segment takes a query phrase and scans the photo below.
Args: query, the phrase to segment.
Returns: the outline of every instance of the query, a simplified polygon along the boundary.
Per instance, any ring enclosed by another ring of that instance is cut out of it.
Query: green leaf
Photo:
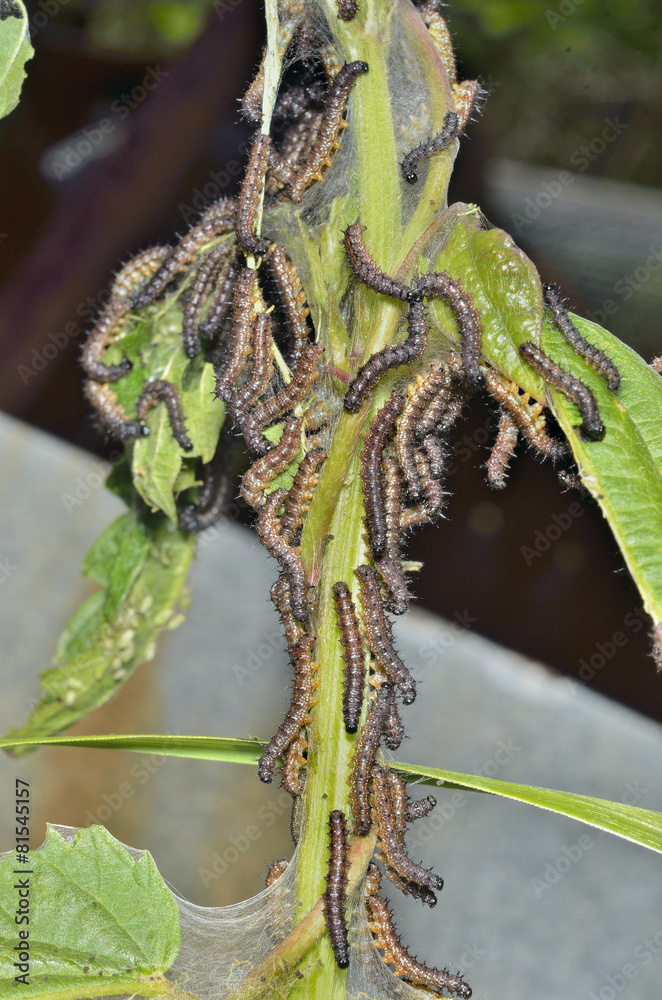
[[[662,813],[646,810],[633,806],[566,792],[518,784],[445,770],[394,762],[390,765],[409,782],[419,782],[430,785],[441,784],[463,790],[484,792],[515,800],[579,820],[585,823],[662,853]]]
[[[141,662],[152,658],[157,637],[164,627],[172,627],[181,620],[180,608],[186,596],[185,583],[195,548],[194,538],[184,534],[162,519],[149,537],[137,533],[135,514],[120,519],[125,525],[128,548],[120,544],[115,551],[111,545],[93,547],[94,558],[85,560],[88,568],[93,566],[97,578],[107,580],[107,589],[89,598],[70,620],[58,645],[56,665],[41,674],[41,699],[25,724],[11,733],[19,739],[51,736],[66,729],[114,696],[122,684]],[[108,531],[108,539],[116,538],[118,521]],[[131,546],[137,538],[141,548],[138,554],[132,555]],[[108,568],[103,566],[101,552],[112,561]],[[104,617],[109,609],[115,612],[114,617]]]
[[[182,943],[177,904],[147,851],[137,860],[100,825],[77,831],[71,844],[53,826],[48,826],[46,844],[30,854],[24,872],[13,851],[0,859],[0,1000],[16,996],[65,998],[120,993],[143,993],[143,980],[158,979],[161,995],[170,992],[170,984],[162,977],[175,962]],[[18,931],[29,926],[29,975],[28,980],[15,984]],[[29,892],[29,925],[15,924],[20,879]],[[152,996],[158,987],[152,982]]]
[[[475,207],[459,203],[449,210],[450,232],[435,263],[436,270],[444,270],[460,281],[465,290],[471,294],[483,327],[482,354],[496,367],[518,383],[525,390],[538,398],[543,390],[541,378],[519,356],[519,345],[527,341],[537,342],[542,318],[542,290],[536,269],[508,234],[498,229],[482,230],[480,213]],[[458,323],[449,307],[442,299],[433,299],[430,304],[430,316],[442,330],[459,340]]]
[[[576,819],[662,853],[662,814],[637,807],[577,794],[518,784],[456,772],[393,761],[390,766],[403,775],[407,781],[491,794],[515,800]],[[222,762],[255,765],[265,745],[262,741],[215,737],[168,735],[122,735],[63,737],[52,739],[26,740],[7,739],[0,741],[0,747],[7,749],[18,746],[53,745],[101,748]]]
[[[224,418],[224,405],[215,398],[216,378],[212,364],[204,361],[199,355],[191,363],[182,380],[182,389],[181,396],[183,409],[186,416],[187,431],[193,445],[192,451],[187,453],[190,457],[200,456],[204,464],[212,460]]]
[[[582,440],[577,428],[581,418],[575,406],[553,388],[547,387],[549,403],[570,443],[583,482],[598,502],[615,536],[630,572],[642,596],[646,609],[657,625],[662,618],[662,378],[646,364],[640,356],[596,324],[573,315],[572,320],[587,340],[602,349],[616,364],[622,376],[620,388],[615,394],[607,390],[604,378],[577,356],[548,319],[543,323],[542,348],[563,368],[583,381],[595,394],[606,431],[604,441],[590,442]]]
[[[22,85],[26,75],[25,64],[35,54],[30,42],[27,12],[23,0],[18,0],[11,6],[20,13],[20,17],[11,12],[5,19],[0,21],[0,118],[7,116],[18,104]]]

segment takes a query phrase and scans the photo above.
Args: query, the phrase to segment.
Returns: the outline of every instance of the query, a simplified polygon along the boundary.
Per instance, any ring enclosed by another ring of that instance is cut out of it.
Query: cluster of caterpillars
[[[177,388],[161,378],[145,384],[132,413],[124,412],[111,387],[132,369],[128,358],[109,365],[105,351],[122,340],[130,316],[175,288],[182,293],[182,348],[189,360],[203,355],[215,367],[216,395],[255,459],[241,481],[242,498],[256,511],[258,536],[281,570],[270,594],[282,620],[294,676],[292,699],[283,721],[259,758],[259,779],[270,783],[278,765],[283,786],[300,804],[307,761],[307,731],[316,702],[315,593],[300,556],[301,535],[326,458],[327,445],[342,410],[365,422],[360,459],[368,556],[349,579],[336,581],[332,593],[345,668],[342,710],[346,732],[355,736],[349,794],[350,820],[337,808],[329,813],[329,867],[323,908],[337,964],[346,969],[351,952],[345,913],[349,839],[376,831],[384,875],[400,890],[433,907],[444,880],[406,854],[406,825],[424,816],[437,804],[432,796],[412,802],[401,774],[384,766],[379,747],[397,750],[405,734],[398,701],[407,706],[416,698],[416,682],[395,649],[389,613],[404,614],[410,600],[401,550],[403,532],[441,516],[444,500],[443,480],[450,453],[447,437],[470,393],[484,387],[499,407],[499,427],[487,466],[489,483],[502,488],[520,434],[539,455],[557,460],[566,446],[547,429],[543,407],[481,358],[482,324],[472,294],[447,272],[428,273],[409,281],[385,273],[373,260],[359,220],[348,225],[342,239],[349,269],[360,284],[406,307],[406,338],[366,358],[350,378],[343,396],[333,391],[320,344],[315,344],[302,279],[285,248],[261,235],[262,210],[287,199],[298,205],[311,183],[321,181],[339,146],[352,86],[370,69],[364,61],[342,65],[333,45],[318,47],[323,79],[306,65],[297,81],[282,88],[274,106],[272,134],[255,133],[239,197],[219,199],[174,247],[156,247],[136,256],[117,274],[110,297],[83,350],[87,395],[107,432],[125,441],[149,433],[144,419],[150,406],[165,405],[174,437],[186,452],[192,448]],[[438,133],[405,154],[400,167],[405,182],[417,183],[420,164],[460,137],[480,92],[476,82],[457,83],[449,33],[435,0],[418,7],[452,84],[455,105]],[[380,869],[372,864],[366,883],[366,904],[376,945],[397,975],[424,989],[470,998],[471,990],[458,974],[425,966],[408,954],[394,930],[389,907],[379,893]],[[229,495],[228,435],[224,431],[212,460],[202,469],[197,501],[179,510],[180,527],[187,532],[203,531],[220,518]],[[584,437],[599,441],[605,433],[593,393],[532,344],[523,344],[521,355],[553,386],[579,406]],[[577,353],[604,376],[614,392],[620,377],[613,363],[578,334],[553,286],[544,286],[545,301],[557,326]],[[445,300],[457,322],[462,351],[425,363],[429,332],[426,307],[435,297]],[[262,66],[241,102],[246,119],[260,125],[265,73]],[[304,4],[290,0],[289,40],[308,31]],[[360,9],[355,0],[339,0],[338,17],[351,21]],[[368,419],[376,392],[386,376],[391,390]],[[273,881],[285,868],[281,862],[268,876]]]

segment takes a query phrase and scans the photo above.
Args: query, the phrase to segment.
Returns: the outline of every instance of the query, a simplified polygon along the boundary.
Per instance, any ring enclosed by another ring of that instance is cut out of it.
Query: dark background
[[[261,7],[253,0],[167,2],[163,0],[43,0],[28,4],[35,48],[20,106],[0,126],[0,406],[9,413],[100,455],[111,450],[96,434],[82,398],[77,354],[112,272],[135,251],[184,231],[212,190],[235,192],[240,170],[238,149],[249,132],[239,119],[236,101],[253,73],[262,39]],[[639,222],[658,212],[662,161],[661,11],[658,4],[610,5],[591,0],[544,3],[472,0],[446,9],[457,44],[461,78],[480,78],[488,94],[482,113],[463,139],[450,199],[477,202],[494,223],[510,230],[546,279],[558,280],[577,313],[599,310],[618,276],[631,269]],[[550,467],[519,453],[506,492],[496,493],[485,486],[483,469],[494,420],[488,404],[476,399],[456,431],[447,520],[412,537],[411,557],[426,562],[415,589],[422,605],[470,624],[472,629],[540,660],[662,721],[662,683],[648,654],[648,623],[642,625],[640,600],[599,510],[587,496],[566,490]],[[588,221],[562,198],[546,210],[543,221],[558,217],[555,245],[548,243],[542,223],[513,225],[512,204],[527,201],[514,181],[506,194],[493,178],[513,177],[511,162],[547,168],[550,182],[564,169],[581,174],[571,193],[578,199],[597,188],[600,204]],[[652,272],[638,293],[606,325],[648,357],[659,352],[660,276]],[[627,123],[616,142],[598,142],[608,120]],[[605,237],[601,226],[620,218],[619,237]],[[621,209],[636,202],[640,209],[624,217]],[[593,150],[583,167],[581,145]],[[97,126],[103,118],[112,123],[103,134]],[[611,255],[605,273],[604,245]]]

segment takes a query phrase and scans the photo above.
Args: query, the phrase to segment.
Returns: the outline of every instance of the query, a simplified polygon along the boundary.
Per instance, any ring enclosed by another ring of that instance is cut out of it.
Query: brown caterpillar
[[[588,342],[579,331],[570,318],[566,309],[554,284],[548,283],[542,285],[544,301],[552,311],[555,325],[576,353],[605,378],[610,391],[615,392],[619,389],[621,377],[618,369],[611,359],[601,350]]]
[[[345,663],[343,695],[343,717],[346,731],[353,734],[357,731],[363,704],[366,672],[366,665],[362,639],[353,601],[347,584],[342,580],[333,585],[332,591],[341,635],[340,640],[343,647],[343,656]]]
[[[357,222],[348,227],[344,232],[344,242],[346,257],[349,264],[356,277],[367,287],[381,294],[407,302],[416,297],[414,290],[401,282],[385,274],[377,265],[371,255],[363,239],[362,234],[366,228]]]
[[[505,488],[509,463],[514,454],[517,444],[519,432],[517,423],[511,414],[503,408],[500,413],[497,435],[491,450],[487,465],[487,479],[491,486],[500,489]]]
[[[394,818],[396,822],[396,830],[402,837],[406,831],[408,798],[406,782],[397,772],[389,770],[385,772],[386,779],[389,786]]]
[[[430,470],[428,460],[421,450],[417,450],[415,454],[415,460],[423,491],[423,506],[429,519],[432,520],[442,512],[445,494],[439,481],[432,476]]]
[[[256,236],[254,232],[260,199],[268,166],[271,138],[263,133],[257,133],[253,142],[240,193],[235,222],[235,232],[238,242],[247,253],[259,256],[264,255],[269,247],[269,241]]]
[[[267,867],[267,875],[265,879],[265,886],[268,888],[278,880],[285,872],[289,863],[286,859],[281,859],[271,863]]]
[[[396,426],[395,442],[399,466],[404,476],[411,499],[418,499],[421,495],[421,484],[416,465],[414,442],[417,425],[423,412],[432,400],[436,408],[432,425],[426,429],[426,435],[434,430],[437,423],[437,411],[441,415],[450,395],[450,379],[444,366],[433,367],[427,376],[418,375],[415,382],[407,386],[407,398]]]
[[[171,248],[167,246],[155,246],[139,253],[123,265],[115,277],[111,289],[111,295],[113,299],[124,298],[130,300],[141,286],[152,277],[162,263],[171,252]]]
[[[418,179],[416,169],[421,160],[425,159],[446,148],[459,135],[459,118],[455,112],[449,111],[445,116],[442,129],[438,134],[422,143],[406,155],[401,165],[401,171],[405,180],[411,184],[415,183]]]
[[[566,449],[563,443],[550,437],[547,432],[546,421],[542,405],[535,402],[529,406],[530,394],[519,392],[519,387],[513,382],[493,369],[489,369],[485,374],[486,389],[501,406],[512,416],[521,432],[529,444],[542,455],[553,460],[565,454]]]
[[[130,310],[129,302],[125,299],[111,299],[107,306],[103,309],[87,339],[81,353],[81,364],[86,375],[91,379],[104,383],[116,381],[124,376],[132,369],[133,365],[129,359],[124,359],[119,364],[107,365],[100,359],[107,347],[112,343],[113,339],[121,329],[121,320]]]
[[[345,915],[348,862],[348,845],[345,814],[339,810],[333,810],[329,816],[330,854],[324,899],[325,920],[336,963],[341,970],[349,966],[349,952],[348,933]]]
[[[411,362],[421,357],[427,345],[428,337],[428,328],[423,300],[414,300],[410,302],[408,317],[408,334],[404,341],[395,345],[391,345],[372,355],[360,369],[348,388],[343,401],[346,412],[356,413],[380,378],[389,370]]]
[[[312,650],[315,640],[314,636],[305,633],[297,643],[292,652],[292,660],[295,670],[294,688],[290,705],[285,718],[272,738],[263,751],[258,763],[258,774],[262,782],[271,783],[276,761],[299,735],[301,729],[307,724],[315,685],[314,674],[316,667],[312,660]]]
[[[384,475],[382,469],[382,458],[385,442],[404,404],[404,399],[395,389],[386,404],[376,414],[365,436],[361,457],[361,468],[362,490],[366,514],[366,520],[373,556],[378,559],[384,555],[387,541],[387,528],[384,489]]]
[[[323,115],[322,111],[310,107],[303,111],[299,119],[289,127],[281,143],[279,152],[272,146],[269,163],[269,174],[267,180],[267,192],[273,194],[294,182],[297,171],[297,167],[309,154],[321,126]]]
[[[387,717],[384,726],[384,742],[389,750],[394,751],[400,747],[405,734],[405,730],[399,712],[397,704],[394,697],[392,697]]]
[[[385,484],[384,497],[384,508],[386,523],[386,542],[383,556],[376,564],[377,570],[387,587],[389,592],[387,607],[394,614],[400,615],[406,612],[409,601],[409,595],[406,578],[402,566],[400,547],[401,473],[398,464],[394,458],[386,456],[383,463]]]
[[[440,891],[443,887],[443,879],[439,876],[410,859],[406,853],[402,836],[398,831],[394,805],[385,771],[374,763],[372,773],[373,808],[379,835],[382,852],[388,865],[404,879],[432,890]]]
[[[231,251],[224,269],[219,273],[214,290],[212,292],[206,316],[201,322],[199,328],[199,333],[212,340],[219,334],[232,306],[235,286],[240,267],[240,257],[241,253],[238,247],[234,246]],[[220,360],[217,356],[219,348],[217,343],[213,343],[210,352],[209,359],[215,363]]]
[[[187,356],[192,359],[196,357],[200,346],[199,334],[201,318],[201,312],[215,282],[227,267],[230,248],[222,242],[212,249],[201,263],[189,290],[184,307],[182,323],[182,335],[184,350]]]
[[[446,445],[434,434],[429,434],[422,441],[421,446],[427,459],[431,477],[434,479],[441,479],[444,474],[449,456],[449,452]]]
[[[265,313],[258,313],[253,324],[251,336],[253,350],[250,373],[236,394],[232,395],[228,403],[228,407],[236,423],[244,430],[250,412],[269,387],[274,370],[273,351],[273,340],[271,330],[271,316]],[[264,440],[261,436],[255,449],[264,452]],[[248,446],[253,447],[254,442],[250,435],[244,434]]]
[[[291,339],[291,345],[288,357],[289,364],[298,361],[309,339],[309,331],[307,320],[310,311],[306,303],[306,298],[297,269],[287,256],[284,248],[278,246],[273,248],[267,259],[267,263],[275,284],[285,315],[287,326]]]
[[[580,429],[585,438],[591,441],[601,441],[605,435],[605,428],[601,420],[596,399],[591,390],[580,381],[564,370],[535,345],[531,342],[520,345],[520,353],[545,381],[553,386],[575,404],[580,411],[582,418]]]
[[[290,601],[290,592],[288,579],[286,573],[282,573],[271,589],[271,599],[280,614],[290,655],[304,632],[294,616]]]
[[[410,801],[407,806],[406,815],[407,822],[413,822],[426,816],[437,806],[437,800],[431,795],[419,800]]]
[[[204,468],[204,479],[199,491],[197,504],[190,504],[179,512],[178,520],[181,530],[192,534],[203,531],[217,523],[220,519],[231,492],[232,483],[229,473],[229,450],[226,432],[221,432],[213,459]]]
[[[356,569],[355,573],[360,582],[363,613],[362,621],[368,644],[379,665],[387,674],[392,682],[399,688],[405,704],[411,704],[416,698],[416,684],[411,674],[393,647],[393,637],[391,625],[385,614],[378,582],[374,570],[366,564]]]
[[[239,375],[244,368],[251,345],[252,328],[256,313],[255,300],[257,284],[255,271],[245,266],[240,270],[236,280],[233,299],[233,320],[232,339],[229,353],[217,374],[216,395],[227,403],[231,402]]]
[[[256,460],[243,476],[241,486],[241,493],[244,498],[256,511],[263,505],[265,500],[264,491],[268,486],[278,475],[286,470],[295,458],[300,447],[302,419],[291,416],[286,421],[280,441],[264,456]],[[284,533],[281,519],[281,533]]]
[[[458,134],[462,133],[466,127],[471,117],[472,112],[478,107],[483,93],[481,86],[477,80],[468,80],[461,83],[456,83],[452,84],[453,101],[458,118]]]
[[[458,975],[424,965],[411,956],[400,941],[394,926],[390,908],[384,897],[374,894],[366,897],[366,903],[371,920],[370,928],[376,939],[375,944],[377,948],[384,951],[383,963],[395,965],[394,974],[417,986],[422,986],[440,994],[443,989],[465,1000],[470,1000],[472,991],[468,984]]]
[[[280,392],[254,408],[247,416],[242,426],[244,436],[252,449],[260,454],[264,454],[268,450],[269,444],[261,433],[264,428],[306,398],[314,381],[317,377],[317,363],[323,351],[322,345],[310,344],[304,350],[292,375],[292,380]]]
[[[476,384],[482,381],[479,363],[482,329],[478,313],[473,304],[473,297],[464,290],[460,282],[452,278],[445,272],[436,273],[432,272],[420,279],[417,284],[418,289],[427,297],[442,297],[453,311],[459,326],[462,342],[462,367],[471,381]]]
[[[179,391],[175,385],[163,380],[156,380],[147,384],[137,402],[136,409],[139,419],[144,421],[150,408],[161,402],[165,403],[173,436],[183,450],[190,452],[193,448],[193,444],[187,434]]]
[[[358,10],[358,5],[357,0],[338,0],[338,17],[343,20],[348,21],[354,18]]]
[[[287,493],[285,489],[279,488],[268,495],[258,517],[256,528],[260,540],[269,553],[277,560],[287,575],[289,585],[291,609],[298,621],[304,621],[308,618],[307,584],[300,556],[280,534],[280,525],[277,512]]]
[[[370,780],[375,756],[388,714],[393,692],[390,684],[383,684],[370,704],[366,719],[354,746],[350,779],[350,802],[352,809],[354,833],[358,836],[366,836],[370,830],[372,821],[370,801]]]
[[[343,66],[333,80],[324,108],[322,120],[315,140],[305,161],[297,168],[294,178],[288,187],[293,202],[300,202],[306,189],[313,180],[321,180],[322,176],[321,171],[324,166],[329,166],[331,162],[330,157],[333,150],[339,147],[338,136],[339,130],[346,125],[343,118],[350,90],[358,76],[368,71],[368,64],[361,61],[355,61]]]
[[[281,533],[291,541],[295,539],[298,532],[303,523],[305,515],[310,503],[317,480],[317,475],[319,467],[326,457],[326,453],[321,448],[314,448],[305,455],[298,468],[286,500],[284,510],[281,519]]]
[[[83,391],[86,398],[96,411],[102,425],[112,437],[123,440],[149,435],[149,429],[146,425],[131,420],[118,403],[116,395],[108,385],[99,383],[91,380],[85,380]]]
[[[201,248],[218,236],[232,230],[236,211],[236,201],[231,198],[223,198],[212,204],[200,221],[170,252],[147,285],[134,299],[132,305],[133,309],[140,309],[148,305],[158,297],[177,274],[187,271],[190,263]]]
[[[303,752],[307,747],[307,742],[302,735],[295,739],[283,755],[283,765],[281,771],[281,785],[291,796],[296,797],[302,794],[303,789],[299,778],[301,769],[307,765],[307,759],[303,756]]]

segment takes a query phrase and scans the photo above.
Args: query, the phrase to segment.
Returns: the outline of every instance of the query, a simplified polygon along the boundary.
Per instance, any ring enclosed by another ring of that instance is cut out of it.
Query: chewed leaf
[[[598,502],[615,536],[631,574],[642,596],[646,609],[657,625],[662,618],[662,378],[646,364],[640,356],[596,324],[572,315],[572,320],[586,339],[604,351],[615,363],[621,374],[621,386],[615,394],[607,390],[604,378],[578,357],[549,320],[544,320],[541,346],[561,367],[585,383],[595,394],[606,433],[601,443],[584,441],[578,429],[581,418],[576,406],[551,387],[547,389],[550,405],[569,441],[583,482]]]
[[[159,631],[180,619],[179,611],[185,599],[185,583],[195,548],[193,537],[183,534],[162,519],[154,529],[143,528],[134,514],[127,514],[114,523],[94,546],[84,564],[89,574],[104,584],[103,590],[87,599],[70,620],[58,644],[55,666],[41,674],[41,699],[25,724],[12,732],[18,737],[52,736],[64,730],[110,699],[142,661],[152,658]],[[127,542],[126,546],[120,541],[122,532]],[[27,748],[16,753],[28,752]]]
[[[50,825],[44,845],[32,853],[23,873],[14,851],[0,859],[0,1000],[11,997],[88,996],[130,992],[140,993],[143,980],[160,982],[162,996],[172,991],[169,983],[162,977],[175,961],[182,945],[178,907],[148,851],[136,859],[100,825],[78,830],[71,842]],[[20,930],[29,927],[29,973],[16,966]],[[19,902],[18,882],[23,886],[22,907],[29,917],[29,924],[17,924],[14,919]]]
[[[11,113],[18,103],[22,86],[26,75],[25,64],[35,54],[30,42],[27,11],[22,0],[18,0],[10,5],[5,15],[0,21],[0,119]]]
[[[542,292],[539,278],[533,265],[508,234],[498,229],[482,230],[480,215],[474,207],[458,204],[450,210],[456,216],[441,252],[435,262],[435,270],[446,270],[451,277],[459,279],[463,287],[472,297],[483,327],[481,353],[495,366],[533,395],[539,398],[543,384],[538,375],[521,360],[518,345],[527,341],[537,342],[542,318]],[[448,306],[439,298],[430,303],[430,316],[445,332],[457,331],[457,324]]]

